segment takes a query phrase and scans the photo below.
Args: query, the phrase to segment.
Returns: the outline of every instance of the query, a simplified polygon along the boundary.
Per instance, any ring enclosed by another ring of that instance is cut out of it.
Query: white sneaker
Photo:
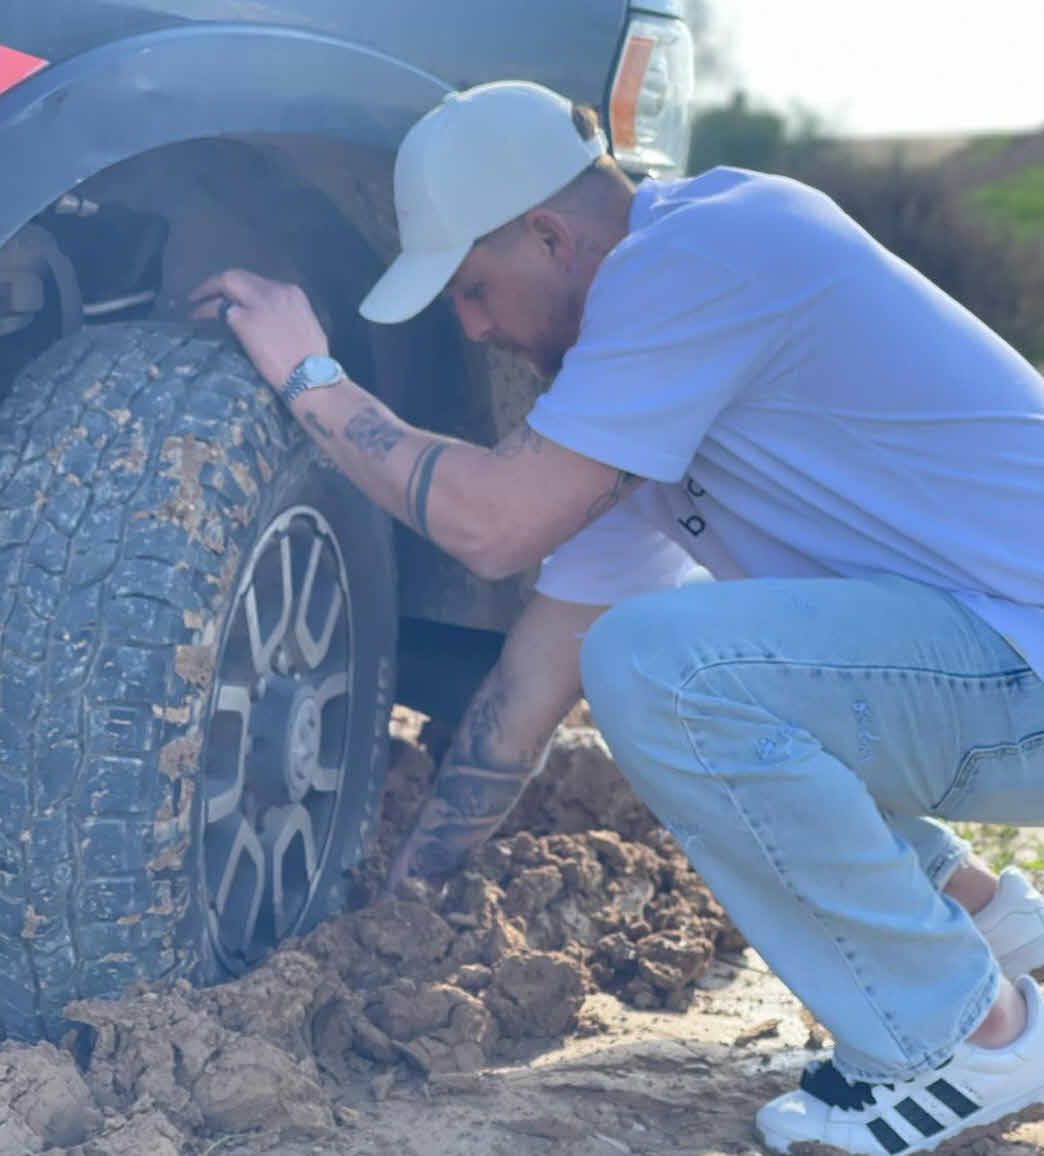
[[[1000,874],[997,893],[987,906],[973,917],[976,926],[987,941],[1005,976],[1013,981],[1019,977],[1044,966],[1044,898],[1016,867],[1008,867]]]
[[[757,1126],[769,1150],[786,1154],[792,1144],[811,1141],[831,1145],[858,1156],[898,1156],[930,1150],[961,1132],[993,1122],[1044,1099],[1044,1003],[1037,985],[1026,975],[1016,983],[1028,1006],[1027,1029],[1007,1048],[993,1050],[962,1043],[951,1060],[932,1071],[894,1085],[846,1081],[830,1061],[806,1067],[799,1090],[783,1095],[763,1107],[757,1115]]]

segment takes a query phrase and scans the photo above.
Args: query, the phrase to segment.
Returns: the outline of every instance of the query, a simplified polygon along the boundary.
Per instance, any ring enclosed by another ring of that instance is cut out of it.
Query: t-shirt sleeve
[[[701,570],[686,551],[643,517],[639,490],[562,544],[543,562],[535,587],[538,592],[561,601],[606,606],[640,594],[677,587],[697,576]]]
[[[698,231],[670,218],[629,236],[605,258],[590,288],[577,343],[568,351],[558,376],[527,417],[532,429],[573,451],[641,476],[665,482],[679,481],[711,423],[751,385],[775,348],[781,328],[781,308],[763,276],[730,268],[699,253]]]

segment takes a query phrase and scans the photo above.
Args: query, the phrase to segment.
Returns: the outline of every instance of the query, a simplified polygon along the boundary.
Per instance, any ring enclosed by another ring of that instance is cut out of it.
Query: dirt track
[[[75,1005],[69,1014],[96,1031],[90,1063],[82,1073],[69,1053],[46,1044],[0,1046],[0,1156],[57,1151],[93,1156],[301,1153],[491,1156],[760,1153],[751,1122],[759,1104],[792,1084],[801,1065],[824,1046],[823,1034],[739,938],[678,851],[618,777],[596,733],[579,714],[560,732],[548,771],[529,791],[503,835],[442,890],[417,884],[406,898],[371,902],[316,929],[240,981],[204,991],[185,984]],[[379,844],[359,881],[360,896],[373,898],[387,855],[424,793],[434,767],[420,744],[420,718],[399,710],[392,729],[398,737]],[[959,1149],[977,1156],[1026,1156],[1044,1151],[1044,1126],[1029,1115],[1008,1129],[998,1126]]]

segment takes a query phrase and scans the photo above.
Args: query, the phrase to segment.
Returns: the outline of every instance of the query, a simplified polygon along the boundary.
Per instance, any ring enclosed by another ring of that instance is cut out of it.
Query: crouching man
[[[750,942],[835,1037],[835,1055],[757,1115],[764,1141],[776,1152],[810,1139],[869,1156],[915,1152],[1044,1098],[1044,1007],[1037,984],[1022,972],[1036,947],[987,942],[969,911],[990,931],[996,885],[930,817],[1044,824],[1044,537],[1035,529],[1044,503],[1044,381],[993,332],[874,241],[822,194],[787,179],[730,169],[633,188],[610,159],[592,118],[537,85],[504,82],[450,96],[407,134],[396,162],[396,202],[403,252],[361,306],[372,321],[402,321],[445,292],[467,336],[515,350],[552,381],[521,428],[491,451],[411,427],[330,364],[326,338],[301,291],[234,270],[201,285],[199,316],[224,316],[259,370],[332,459],[371,498],[484,577],[512,574],[551,554],[648,480],[653,499],[644,514],[720,578],[626,598],[594,622],[579,653],[583,687],[622,771],[676,838]],[[525,618],[508,647],[525,641]]]

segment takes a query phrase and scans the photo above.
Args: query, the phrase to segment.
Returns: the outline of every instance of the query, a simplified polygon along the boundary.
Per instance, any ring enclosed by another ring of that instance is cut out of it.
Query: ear
[[[577,239],[569,221],[565,216],[551,209],[539,208],[526,213],[526,224],[530,233],[545,254],[558,263],[569,264],[576,258]]]

